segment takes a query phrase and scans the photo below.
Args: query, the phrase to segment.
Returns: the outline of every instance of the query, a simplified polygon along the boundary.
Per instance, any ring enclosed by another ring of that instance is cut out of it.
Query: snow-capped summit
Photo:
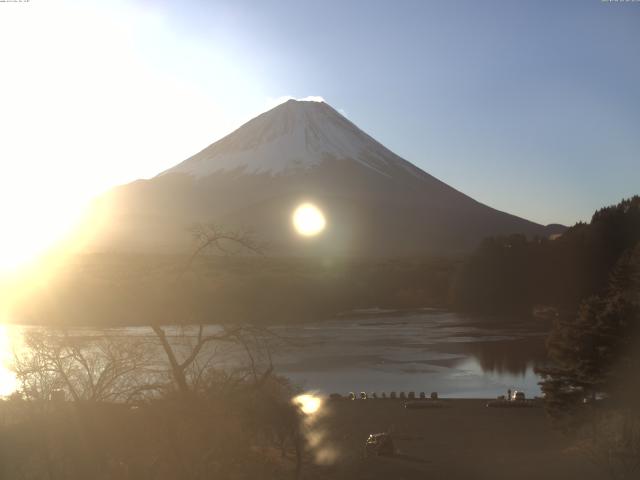
[[[469,251],[485,236],[515,233],[545,236],[558,231],[494,209],[480,203],[440,181],[392,152],[357,127],[325,102],[290,100],[257,117],[185,161],[149,180],[141,180],[115,189],[107,195],[111,214],[106,230],[99,235],[96,250],[189,251],[193,246],[188,227],[197,222],[215,223],[230,229],[251,229],[258,238],[270,244],[269,255],[390,256],[394,257]],[[303,241],[292,227],[292,214],[298,205],[311,202],[325,213],[326,227],[321,235]]]
[[[292,99],[256,117],[225,137],[188,159],[163,173],[185,173],[201,179],[216,172],[237,170],[252,174],[265,173],[276,175],[292,170],[309,169],[327,160],[345,160],[357,162],[383,175],[390,175],[389,167],[395,164],[411,170],[411,166],[361,130],[324,101],[301,101]]]

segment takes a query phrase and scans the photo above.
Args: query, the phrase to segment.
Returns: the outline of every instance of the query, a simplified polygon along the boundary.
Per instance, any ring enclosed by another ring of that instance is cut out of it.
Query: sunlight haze
[[[322,0],[0,0],[0,479],[135,480],[353,480],[436,479],[459,480],[590,480],[639,478],[640,451],[640,0]]]
[[[454,14],[450,7],[436,2],[394,9],[393,17],[402,17],[405,27],[389,31],[389,43],[376,48],[377,34],[362,27],[382,21],[385,14],[376,4],[363,13],[354,6],[323,5],[314,16],[300,16],[291,8],[292,19],[273,30],[291,2],[265,2],[251,8],[246,2],[194,3],[197,8],[185,9],[177,3],[136,1],[35,1],[3,4],[0,13],[0,48],[3,66],[0,120],[0,217],[4,223],[0,270],[12,269],[35,257],[64,236],[82,215],[91,199],[115,186],[155,175],[190,156],[258,114],[287,99],[322,95],[336,108],[403,157],[484,204],[542,223],[585,221],[598,205],[614,202],[631,193],[640,180],[637,168],[638,137],[633,126],[640,108],[623,94],[638,85],[638,63],[626,62],[625,51],[637,49],[638,31],[632,27],[639,11],[595,2],[580,11],[583,19],[565,45],[564,29],[575,24],[571,1],[555,9],[553,20],[531,2],[522,13],[503,3],[496,18],[487,16],[472,1]],[[610,73],[598,79],[582,74],[587,59]],[[441,17],[462,28],[460,39],[441,27]],[[409,56],[403,43],[426,45],[421,57]],[[494,47],[490,62],[477,62],[474,56]],[[431,38],[451,49],[446,56],[432,48]],[[545,41],[538,41],[534,27],[547,23]],[[510,32],[526,15],[533,22],[521,31]],[[316,29],[322,24],[334,24],[330,38]],[[477,35],[468,49],[463,35]],[[593,30],[588,19],[601,20]],[[339,83],[331,72],[341,72]],[[483,99],[493,99],[490,108]]]

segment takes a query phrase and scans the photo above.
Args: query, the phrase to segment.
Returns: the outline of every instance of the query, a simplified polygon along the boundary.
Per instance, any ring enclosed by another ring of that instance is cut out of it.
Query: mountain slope
[[[192,157],[163,173],[185,173],[201,178],[217,172],[238,169],[251,174],[267,173],[275,175],[289,171],[312,168],[329,159],[336,159],[354,161],[379,173],[388,176],[391,165],[400,166],[417,176],[424,173],[392,152],[369,136],[324,102],[291,100],[257,117],[222,139]]]
[[[213,222],[229,228],[247,228],[269,243],[271,254],[359,256],[400,256],[462,252],[474,247],[480,239],[488,235],[511,233],[546,236],[557,231],[485,206],[440,181],[388,150],[324,102],[295,101],[291,100],[257,117],[195,155],[152,179],[140,181],[114,189],[105,199],[111,211],[107,228],[99,237],[93,249],[163,251],[185,251],[191,246],[187,227],[196,222]],[[291,213],[303,201],[315,202],[327,216],[327,230],[316,238],[301,239],[291,228]]]

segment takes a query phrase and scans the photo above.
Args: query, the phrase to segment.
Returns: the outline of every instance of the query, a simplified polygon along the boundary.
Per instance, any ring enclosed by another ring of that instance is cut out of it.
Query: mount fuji
[[[270,245],[268,253],[276,255],[320,255],[360,257],[375,256],[394,257],[465,252],[473,248],[484,236],[517,233],[546,236],[563,231],[561,226],[544,226],[488,207],[445,184],[389,150],[324,102],[290,100],[251,120],[230,134],[186,160],[148,180],[140,180],[114,189],[103,198],[109,206],[109,218],[92,248],[98,250],[185,252],[193,245],[187,228],[195,223],[214,223],[228,229],[248,229]],[[291,226],[291,213],[301,202],[312,202],[325,213],[327,229],[315,238],[301,238]]]

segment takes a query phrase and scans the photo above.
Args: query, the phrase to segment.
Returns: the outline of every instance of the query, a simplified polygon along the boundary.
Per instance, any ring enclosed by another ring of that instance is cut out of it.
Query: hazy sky
[[[392,150],[442,180],[488,205],[543,223],[588,220],[593,210],[640,191],[640,3],[581,1],[418,1],[414,2],[338,1],[78,1],[32,0],[27,3],[0,3],[0,213],[5,231],[21,231],[12,242],[36,241],[38,231],[60,231],[75,218],[85,200],[113,185],[153,175],[195,153],[286,96],[301,97],[319,95]]]

